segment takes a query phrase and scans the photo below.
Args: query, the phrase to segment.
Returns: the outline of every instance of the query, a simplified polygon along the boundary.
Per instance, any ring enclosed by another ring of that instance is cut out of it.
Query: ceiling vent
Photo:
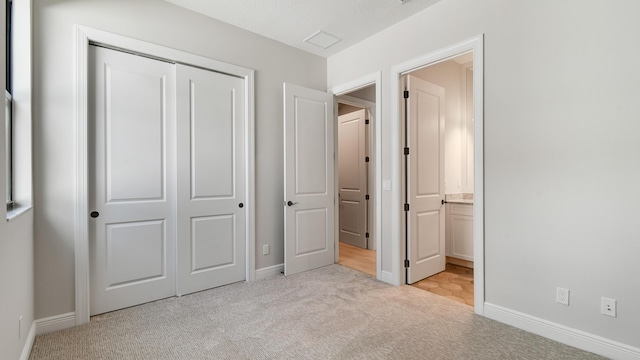
[[[305,39],[304,41],[322,48],[326,49],[338,42],[342,40],[335,36],[320,30]]]

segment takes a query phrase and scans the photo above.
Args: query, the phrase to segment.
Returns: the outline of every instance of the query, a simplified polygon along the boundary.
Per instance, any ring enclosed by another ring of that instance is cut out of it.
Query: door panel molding
[[[75,231],[74,237],[75,251],[75,323],[79,325],[89,323],[89,280],[89,163],[88,125],[89,95],[88,88],[89,74],[89,43],[100,44],[115,48],[127,50],[133,53],[142,54],[164,61],[187,64],[206,69],[239,77],[243,80],[245,87],[243,96],[245,112],[245,171],[247,178],[245,210],[247,215],[246,228],[246,281],[252,281],[255,277],[255,148],[254,70],[192,54],[182,51],[83,26],[77,25],[75,29],[75,62],[76,86],[75,117],[76,131],[75,146],[76,166]]]

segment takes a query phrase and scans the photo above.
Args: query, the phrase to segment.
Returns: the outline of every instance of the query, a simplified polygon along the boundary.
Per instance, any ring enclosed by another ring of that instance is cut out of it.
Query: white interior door
[[[246,199],[245,138],[245,98],[244,79],[194,67],[176,64],[178,129],[178,274],[177,293],[181,295],[245,280],[246,276]]]
[[[409,241],[408,248],[410,265],[407,272],[407,282],[410,284],[445,270],[446,261],[445,248],[445,208],[443,204],[444,196],[444,163],[445,93],[443,88],[413,76],[407,76],[407,86],[409,90],[408,107],[409,155],[408,178],[408,191],[409,207],[408,229]]]
[[[90,314],[97,314],[175,295],[175,251],[176,231],[174,214],[176,207],[175,198],[175,76],[173,64],[94,46],[89,47],[90,80],[91,148],[90,174],[92,178],[89,205],[92,212],[90,222]]]
[[[284,184],[285,254],[285,276],[296,273],[332,264],[334,263],[334,136],[333,99],[331,94],[284,83]]]
[[[367,249],[366,227],[367,212],[366,199],[367,191],[366,154],[366,139],[365,128],[366,110],[363,109],[339,116],[338,121],[338,166],[339,212],[339,241]]]

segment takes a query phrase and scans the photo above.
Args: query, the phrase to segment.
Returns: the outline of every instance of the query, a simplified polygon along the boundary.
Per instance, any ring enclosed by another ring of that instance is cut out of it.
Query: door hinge
[[[404,211],[407,212],[408,212],[410,208],[409,204],[404,204]]]
[[[404,150],[404,155],[409,155],[410,152],[409,147],[405,147]]]
[[[405,258],[404,263],[405,268],[409,268],[410,266],[410,262],[407,258],[406,260]]]
[[[409,92],[410,91],[406,90],[404,92],[404,97],[405,99],[409,98]]]
[[[367,194],[366,196],[365,194],[365,200],[369,200],[370,198],[371,197]]]
[[[371,159],[367,156],[366,158],[365,156],[365,162],[369,162],[370,160]]]
[[[366,238],[369,238],[370,236],[369,232],[366,232],[365,235]]]
[[[369,125],[370,121],[369,119],[365,119],[365,125]]]

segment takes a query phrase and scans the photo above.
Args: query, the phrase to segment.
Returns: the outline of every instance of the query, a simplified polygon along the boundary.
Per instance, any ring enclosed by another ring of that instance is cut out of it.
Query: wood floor
[[[466,267],[453,264],[447,262],[445,271],[439,273],[415,283],[411,285],[413,286],[443,296],[467,305],[474,306],[474,286],[473,269]]]
[[[445,271],[415,283],[411,286],[440,295],[465,304],[473,306],[474,290],[473,268],[447,263]],[[340,242],[339,245],[339,264],[352,269],[357,270],[375,277],[376,275],[376,251],[364,249]]]
[[[339,264],[352,269],[357,270],[375,277],[376,275],[376,251],[361,248],[340,242],[339,245]]]

